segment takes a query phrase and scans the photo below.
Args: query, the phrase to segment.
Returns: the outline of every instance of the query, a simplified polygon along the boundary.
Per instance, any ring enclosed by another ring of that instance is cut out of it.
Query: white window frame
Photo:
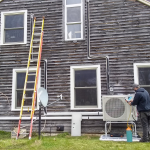
[[[13,11],[1,12],[1,45],[13,45],[22,44],[26,44],[27,42],[27,10],[21,10],[19,11]],[[24,14],[24,41],[22,42],[15,42],[5,43],[4,40],[4,28],[5,22],[4,18],[5,20],[5,15],[13,15],[14,14]]]
[[[17,77],[17,73],[20,72],[26,72],[27,69],[23,69],[25,68],[21,69],[13,69],[13,76],[12,81],[13,79],[12,84],[12,104],[11,111],[20,111],[20,108],[16,108],[15,104],[16,100],[15,94],[16,90]],[[38,85],[37,90],[41,85],[41,70],[40,68],[39,73]],[[37,105],[35,109],[35,110],[39,110],[39,107],[38,102],[39,104],[39,99],[37,96]],[[36,68],[31,68],[28,70],[32,71],[36,71],[38,69]],[[26,111],[29,109],[25,108],[23,109]],[[31,110],[30,108],[29,110]]]
[[[65,2],[65,41],[70,41],[83,40],[83,10],[84,12],[83,5],[83,0],[81,0],[81,3],[79,4],[74,4],[66,5],[66,0],[64,0]],[[72,7],[76,7],[79,6],[81,7],[81,38],[76,38],[68,39],[67,36],[67,25],[70,24],[77,24],[80,22],[75,22],[67,23],[67,8]]]
[[[70,69],[70,92],[71,102],[71,106],[70,104],[71,108],[69,109],[74,110],[96,110],[101,109],[101,81],[100,76],[101,78],[100,71],[100,65],[92,65],[90,66],[71,66]],[[94,69],[96,70],[96,74],[97,78],[96,77],[97,84],[96,82],[97,86],[97,107],[87,107],[87,109],[85,105],[82,109],[81,107],[76,108],[75,105],[75,98],[74,94],[75,94],[74,90],[75,84],[75,70],[91,70],[89,69]]]
[[[138,68],[143,68],[150,67],[150,63],[134,63],[134,83],[139,84],[139,79]]]

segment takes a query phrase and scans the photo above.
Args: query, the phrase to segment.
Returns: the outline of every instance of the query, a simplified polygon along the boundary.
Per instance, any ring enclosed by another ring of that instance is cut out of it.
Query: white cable
[[[45,121],[44,126],[42,130],[41,129],[41,133],[44,129],[46,125],[46,119]]]

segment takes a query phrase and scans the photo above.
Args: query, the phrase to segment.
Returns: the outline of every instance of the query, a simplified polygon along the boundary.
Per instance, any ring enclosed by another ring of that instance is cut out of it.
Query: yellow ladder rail
[[[24,90],[22,98],[22,102],[20,114],[20,118],[21,120],[23,109],[24,103],[24,99],[26,92],[26,88],[28,77],[28,75],[30,63],[32,50],[33,41],[34,33],[35,26],[36,18],[34,18],[33,30],[32,34],[30,47],[28,61],[26,73],[25,81],[24,86]]]

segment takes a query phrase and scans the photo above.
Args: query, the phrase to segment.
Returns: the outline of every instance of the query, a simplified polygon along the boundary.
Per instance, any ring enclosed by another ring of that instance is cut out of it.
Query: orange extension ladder
[[[39,74],[41,58],[42,51],[43,39],[43,38],[44,18],[45,20],[44,16],[42,20],[43,21],[36,21],[36,18],[34,18],[34,22],[33,25],[31,41],[30,46],[28,61],[27,67],[25,80],[24,84],[24,88],[23,93],[21,106],[20,115],[18,126],[17,134],[16,139],[18,139],[20,134],[21,121],[22,119],[24,108],[28,109],[28,113],[29,111],[29,107],[31,110],[31,116],[30,114],[26,115],[31,118],[30,129],[29,135],[29,139],[31,139],[32,134],[33,120],[35,108],[36,101],[37,95],[37,89]],[[30,106],[25,106],[24,103],[26,101],[32,101],[32,107]],[[28,76],[35,76],[35,81],[28,81]],[[30,83],[34,84],[34,89],[29,89],[27,85],[28,83],[32,84]],[[33,91],[33,92],[32,96],[29,97],[25,96],[29,94],[25,93],[28,91]],[[34,75],[32,70],[32,72],[30,71],[33,67],[35,68],[36,66],[36,72]],[[35,33],[37,29],[42,31],[39,33]],[[43,23],[42,24],[42,25],[40,24],[40,28],[38,23]],[[35,67],[35,62],[37,62]],[[33,58],[34,55],[34,60]],[[38,42],[38,46],[37,44]]]

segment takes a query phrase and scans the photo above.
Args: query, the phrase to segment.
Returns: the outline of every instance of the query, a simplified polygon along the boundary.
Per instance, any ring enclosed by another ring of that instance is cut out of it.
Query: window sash
[[[98,104],[97,99],[98,98],[97,93],[97,88],[77,88],[76,90],[75,88],[74,94],[75,92],[74,97],[74,104],[75,108],[81,107],[88,108],[90,107],[88,106],[96,106],[96,108]],[[85,102],[80,102],[83,100]],[[92,94],[95,94],[93,95],[91,95],[91,94],[92,91]],[[89,93],[90,91],[90,95]],[[94,105],[93,103],[94,101]]]
[[[66,0],[65,1],[65,39],[66,41],[73,40],[79,40],[83,39],[83,0],[81,0],[81,3],[77,4],[72,4],[66,5]],[[79,7],[80,5],[81,9],[80,7],[81,11],[81,21],[79,22],[67,22],[67,8],[75,7]],[[81,38],[70,38],[69,40],[68,35],[68,26],[66,25],[73,25],[74,24],[81,24]]]
[[[80,108],[85,107],[83,108],[87,108],[91,107],[89,108],[96,107],[97,107],[98,103],[95,107],[95,105],[89,106],[91,105],[84,105],[80,106],[76,105],[76,94],[74,94],[74,104],[75,108]],[[97,80],[96,82],[96,86],[92,86],[80,87],[74,87],[74,90],[81,89],[96,89],[97,92]],[[96,76],[97,76],[97,71],[95,68],[94,70],[96,70]],[[75,76],[75,71],[77,70],[74,70],[74,78]],[[93,70],[94,69],[87,69],[89,70]],[[74,79],[74,83],[75,83],[75,77]],[[76,92],[77,91],[73,92],[76,93]],[[96,97],[98,97],[97,94]],[[81,68],[81,70],[82,70],[82,69]],[[83,68],[83,70],[84,70],[84,69]],[[74,85],[75,85],[76,84],[74,84]],[[96,78],[97,78],[97,77],[96,77]]]

